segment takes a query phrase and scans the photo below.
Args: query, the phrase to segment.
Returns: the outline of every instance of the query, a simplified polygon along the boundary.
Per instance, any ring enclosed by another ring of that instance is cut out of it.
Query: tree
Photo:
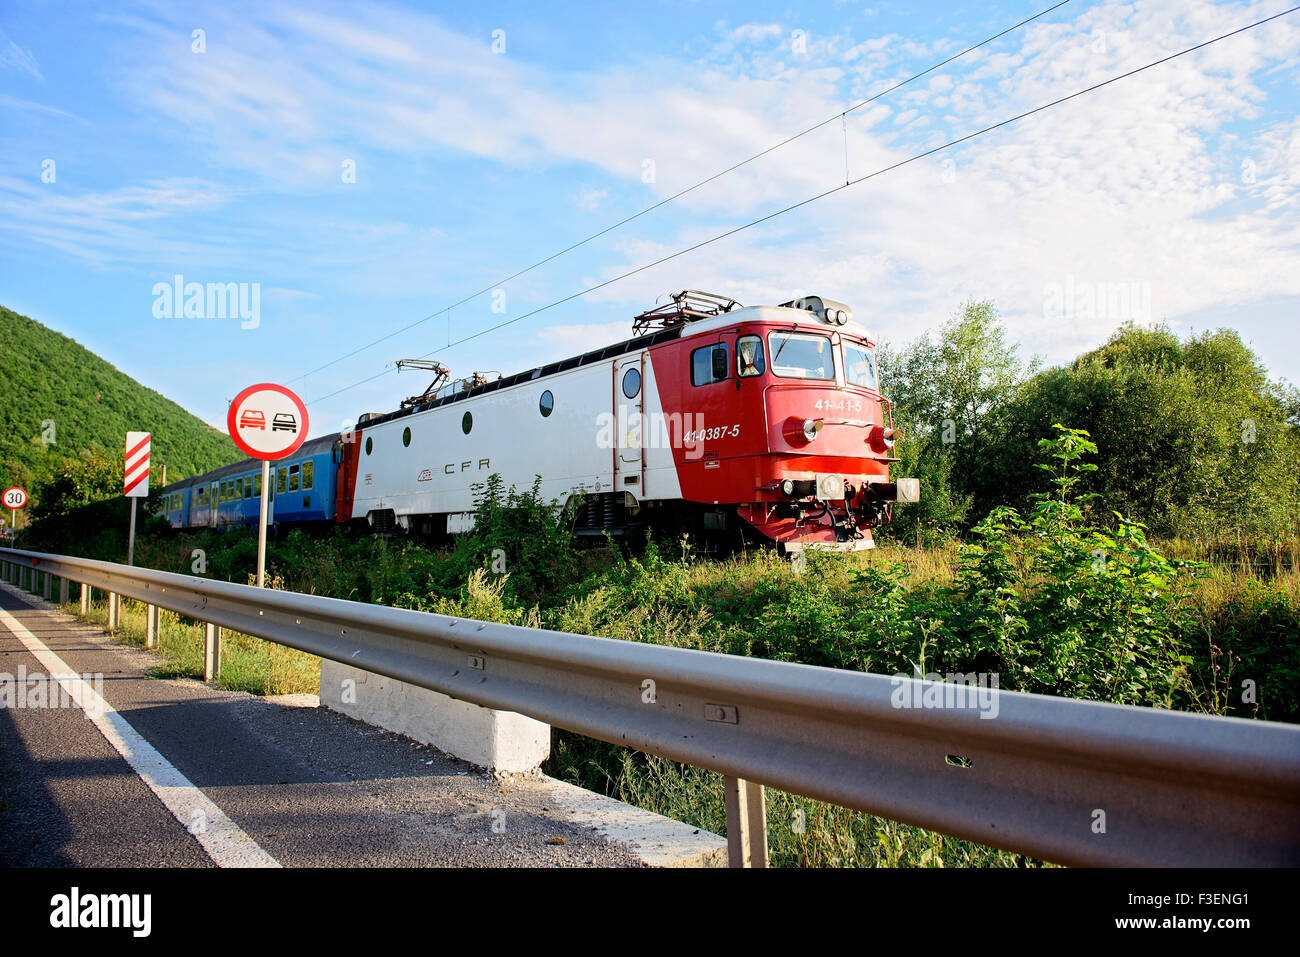
[[[38,522],[46,517],[66,515],[83,506],[122,494],[122,479],[121,466],[117,460],[111,458],[100,448],[82,452],[79,457],[64,459],[51,478],[38,488],[32,512],[33,520]]]
[[[1039,477],[1022,465],[1032,458],[1036,441],[1056,421],[1087,430],[1102,451],[1086,486],[1106,514],[1116,509],[1160,534],[1205,538],[1294,536],[1300,504],[1295,465],[1300,452],[1296,426],[1287,421],[1295,414],[1294,395],[1270,383],[1256,356],[1233,331],[1220,329],[1181,341],[1166,327],[1141,328],[1130,323],[1116,332],[1106,344],[1066,365],[1036,375],[1003,413],[997,440],[989,444],[976,495],[977,509],[1003,504],[1021,505],[1042,486]]]
[[[878,349],[883,392],[894,404],[894,422],[903,434],[897,446],[901,462],[896,466],[897,474],[920,477],[923,497],[919,506],[895,508],[892,533],[905,539],[925,537],[922,530],[953,531],[965,521],[972,503],[973,477],[981,468],[999,419],[1036,365],[1025,366],[1018,357],[1016,346],[1009,344],[994,305],[988,301],[967,301],[933,338],[927,333],[897,352],[886,344]]]

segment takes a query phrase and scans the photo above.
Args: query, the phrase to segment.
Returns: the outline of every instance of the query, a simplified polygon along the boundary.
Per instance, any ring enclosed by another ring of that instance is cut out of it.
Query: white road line
[[[99,693],[5,609],[0,608],[0,621],[26,648],[61,686],[183,826],[198,840],[211,859],[220,867],[280,867],[279,863],[265,851],[131,726]],[[18,596],[23,593],[5,583],[5,591]]]

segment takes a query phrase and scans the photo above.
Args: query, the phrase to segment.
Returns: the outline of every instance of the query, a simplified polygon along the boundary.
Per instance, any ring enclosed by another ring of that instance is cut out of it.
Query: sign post
[[[260,509],[257,564],[256,569],[256,587],[264,587],[266,539],[269,509],[271,472],[270,460],[262,459],[261,483],[262,491],[259,505]]]
[[[262,472],[256,580],[257,587],[264,587],[266,544],[271,483],[270,463],[293,454],[301,447],[309,428],[308,414],[305,405],[297,395],[285,387],[269,383],[262,383],[243,389],[231,403],[228,412],[228,431],[237,447],[251,457],[262,460]]]
[[[21,487],[10,487],[3,492],[3,505],[11,509],[11,522],[12,530],[16,535],[17,525],[17,510],[25,506],[27,502],[27,493]]]
[[[128,549],[128,565],[133,565],[135,531],[136,525],[136,499],[147,496],[149,491],[149,472],[151,441],[151,434],[146,432],[128,432],[126,438],[125,453],[124,494],[131,499],[131,510]]]

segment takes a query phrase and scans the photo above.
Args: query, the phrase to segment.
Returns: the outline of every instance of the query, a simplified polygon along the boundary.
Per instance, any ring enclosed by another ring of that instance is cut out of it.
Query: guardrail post
[[[60,577],[59,582],[59,602],[60,606],[64,606],[68,604],[69,600],[69,579]]]
[[[158,643],[159,607],[150,603],[146,607],[146,628],[145,647],[149,649],[156,648]]]
[[[727,836],[730,867],[749,868],[766,868],[768,863],[765,803],[765,792],[763,786],[743,779],[724,776],[727,819]]]
[[[48,602],[52,597],[52,582],[50,573],[47,572],[43,574],[43,598]]]
[[[209,623],[205,623],[205,634],[204,681],[214,681],[219,674],[221,651],[221,629],[216,625]]]
[[[84,615],[88,615],[90,606],[91,596],[91,586],[86,583],[80,583],[80,614]]]
[[[108,630],[111,635],[116,631],[119,625],[120,611],[120,597],[118,594],[109,592],[108,615]]]

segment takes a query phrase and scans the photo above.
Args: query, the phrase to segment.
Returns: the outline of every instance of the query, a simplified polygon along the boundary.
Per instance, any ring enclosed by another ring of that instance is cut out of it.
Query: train
[[[684,289],[634,317],[631,337],[596,350],[495,379],[479,372],[453,382],[446,366],[431,360],[399,360],[399,365],[433,372],[432,384],[390,412],[361,414],[351,429],[306,441],[296,454],[273,464],[269,509],[274,526],[342,525],[381,535],[400,533],[433,538],[464,533],[474,526],[476,497],[492,473],[506,485],[528,488],[538,481],[543,498],[561,506],[579,536],[624,538],[654,527],[696,534],[698,542],[766,542],[789,554],[809,549],[856,550],[874,547],[872,529],[888,522],[896,505],[920,501],[919,480],[890,476],[897,434],[889,401],[880,391],[873,337],[842,302],[809,295],[773,306],[745,306],[725,296]],[[250,458],[161,488],[154,509],[176,528],[256,526],[261,494],[261,463]]]

